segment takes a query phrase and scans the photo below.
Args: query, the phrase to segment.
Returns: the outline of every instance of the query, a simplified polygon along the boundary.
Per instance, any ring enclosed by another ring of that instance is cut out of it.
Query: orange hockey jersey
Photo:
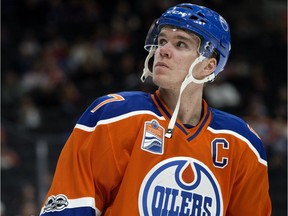
[[[264,216],[271,215],[271,204],[268,189],[267,163],[264,149],[261,140],[245,122],[234,116],[210,107],[203,100],[203,110],[202,117],[198,125],[194,127],[188,127],[177,120],[171,140],[164,137],[171,116],[171,112],[162,101],[157,91],[154,95],[141,92],[122,92],[101,97],[95,100],[78,121],[60,155],[52,184],[44,203],[40,214],[44,216],[63,215],[73,215],[138,216],[218,216],[223,215],[232,216]]]

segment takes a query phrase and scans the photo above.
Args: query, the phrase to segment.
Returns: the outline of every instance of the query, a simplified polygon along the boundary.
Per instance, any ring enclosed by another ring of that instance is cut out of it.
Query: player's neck
[[[202,106],[202,90],[189,91],[187,88],[187,92],[185,89],[183,93],[182,92],[180,107],[179,112],[177,118],[178,119],[184,124],[189,124],[195,126],[198,124],[201,118]],[[177,92],[169,90],[159,88],[159,94],[162,99],[170,110],[172,113],[174,110],[179,96],[179,92]]]

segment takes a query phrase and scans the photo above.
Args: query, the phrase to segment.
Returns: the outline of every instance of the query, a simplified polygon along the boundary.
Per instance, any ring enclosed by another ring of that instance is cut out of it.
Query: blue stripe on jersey
[[[188,135],[189,134],[184,127],[183,127],[178,123],[176,121],[175,125],[186,135]]]
[[[157,94],[154,95],[154,96],[157,102],[160,107],[164,112],[167,116],[168,118],[172,118],[171,117],[170,113],[166,110],[164,106],[161,102]]]
[[[148,110],[154,113],[159,116],[163,116],[159,111],[151,98],[151,94],[142,92],[132,91],[134,92],[122,92],[116,93],[124,98],[125,100],[107,103],[99,108],[96,112],[92,113],[91,110],[93,110],[97,105],[106,100],[111,99],[108,95],[97,98],[86,110],[79,119],[78,124],[85,125],[89,127],[94,127],[98,121],[115,117],[134,111]]]
[[[92,216],[96,216],[95,210],[93,208],[89,207],[82,207],[78,208],[68,208],[61,211],[55,211],[47,212],[41,215],[42,216],[64,216],[79,215]]]
[[[212,114],[212,119],[210,125],[210,127],[214,129],[215,130],[228,130],[233,131],[249,140],[250,142],[258,152],[260,156],[263,160],[267,161],[266,154],[262,141],[249,129],[247,123],[240,118],[231,114],[215,109],[211,108]]]
[[[190,137],[188,139],[189,142],[195,138],[200,132],[203,128],[206,123],[210,113],[210,109],[208,106],[208,110],[206,114],[205,118],[196,132]]]

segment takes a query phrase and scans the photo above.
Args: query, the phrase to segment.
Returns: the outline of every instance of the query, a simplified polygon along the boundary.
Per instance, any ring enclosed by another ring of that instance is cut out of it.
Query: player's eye
[[[164,39],[162,38],[161,38],[158,40],[158,45],[163,46],[168,42]]]
[[[177,47],[182,48],[187,48],[187,44],[181,41],[178,41],[176,44]]]

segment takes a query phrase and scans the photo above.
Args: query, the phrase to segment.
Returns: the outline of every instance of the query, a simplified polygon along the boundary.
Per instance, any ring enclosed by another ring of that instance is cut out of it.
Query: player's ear
[[[217,60],[214,58],[209,58],[203,63],[205,64],[202,72],[203,75],[206,76],[210,75],[211,73],[215,71],[217,64]]]

